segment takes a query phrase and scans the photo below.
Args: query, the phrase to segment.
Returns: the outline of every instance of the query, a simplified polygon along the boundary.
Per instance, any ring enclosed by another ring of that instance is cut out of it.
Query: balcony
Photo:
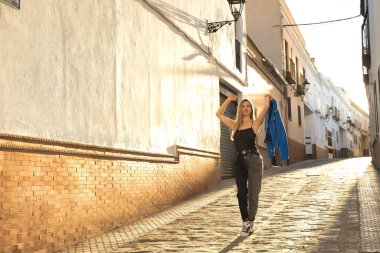
[[[332,112],[332,118],[337,122],[341,121],[340,120],[340,110],[335,106],[331,109],[333,109]]]
[[[296,84],[295,66],[294,62],[291,60],[290,59],[289,69],[286,70],[286,74],[285,78],[288,83],[291,84]]]
[[[336,122],[340,122],[340,117],[337,115],[333,115],[332,117]]]
[[[329,137],[328,140],[328,146],[332,148],[333,147],[332,142],[332,137]]]
[[[365,128],[360,128],[360,131],[361,135],[368,136],[369,136],[369,134],[368,130],[364,129]]]
[[[371,65],[371,59],[370,40],[369,27],[368,18],[369,17],[365,16],[362,27],[362,65],[368,69],[370,69]]]

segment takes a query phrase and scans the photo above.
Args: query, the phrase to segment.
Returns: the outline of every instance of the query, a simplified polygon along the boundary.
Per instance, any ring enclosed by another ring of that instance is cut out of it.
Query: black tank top
[[[256,145],[256,135],[251,127],[250,128],[239,130],[239,129],[235,132],[234,137],[234,143],[237,151],[240,152],[244,150],[254,150],[258,152]]]

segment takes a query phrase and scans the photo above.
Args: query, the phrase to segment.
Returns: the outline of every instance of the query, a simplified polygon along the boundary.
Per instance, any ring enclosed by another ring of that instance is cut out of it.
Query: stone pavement
[[[215,252],[363,252],[380,252],[380,173],[370,165],[370,158],[313,160],[282,168],[277,167],[265,171],[257,218],[255,222],[255,233],[245,238],[238,235],[241,225],[234,180],[224,180],[218,189],[198,196],[159,213],[95,238],[82,242],[73,247],[63,250],[64,253],[75,252]]]

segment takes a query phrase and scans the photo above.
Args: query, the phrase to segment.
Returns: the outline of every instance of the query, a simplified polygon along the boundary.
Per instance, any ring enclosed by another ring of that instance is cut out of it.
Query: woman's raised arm
[[[258,131],[261,125],[262,125],[266,115],[266,113],[270,106],[270,101],[272,98],[272,96],[270,95],[265,95],[264,106],[261,111],[258,117],[255,121],[253,125],[253,126],[255,133],[258,133]]]
[[[237,96],[235,95],[231,95],[233,96],[229,96],[220,107],[217,112],[216,115],[223,124],[224,124],[231,129],[233,129],[236,123],[236,121],[231,119],[228,117],[224,115],[224,112],[230,102],[233,101],[237,100]]]

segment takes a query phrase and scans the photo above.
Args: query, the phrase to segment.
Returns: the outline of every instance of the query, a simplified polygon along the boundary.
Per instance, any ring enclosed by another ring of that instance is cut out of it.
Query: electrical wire
[[[292,26],[301,26],[314,25],[330,23],[344,21],[360,17],[362,15],[360,14],[355,16],[346,18],[338,19],[326,21],[317,22],[309,23],[294,24],[278,25],[273,26],[275,27],[279,27],[279,26],[283,27]]]

